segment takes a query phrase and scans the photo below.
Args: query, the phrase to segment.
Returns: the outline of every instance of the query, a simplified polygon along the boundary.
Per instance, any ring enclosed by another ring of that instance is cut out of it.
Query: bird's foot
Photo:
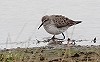
[[[54,41],[59,40],[65,40],[63,39],[56,38],[52,38],[50,39]]]
[[[65,40],[63,39],[56,38],[54,39],[61,40]]]

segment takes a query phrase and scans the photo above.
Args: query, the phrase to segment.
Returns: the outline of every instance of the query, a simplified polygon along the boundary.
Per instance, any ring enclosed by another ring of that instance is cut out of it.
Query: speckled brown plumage
[[[73,20],[70,19],[64,16],[60,15],[53,15],[49,16],[45,15],[47,16],[42,17],[42,22],[49,20],[49,21],[52,20],[57,28],[65,27],[66,26],[70,26],[74,25]]]
[[[51,15],[52,19],[57,27],[58,28],[64,27],[67,26],[74,25],[72,20],[64,16],[60,15],[52,15],[52,17]]]

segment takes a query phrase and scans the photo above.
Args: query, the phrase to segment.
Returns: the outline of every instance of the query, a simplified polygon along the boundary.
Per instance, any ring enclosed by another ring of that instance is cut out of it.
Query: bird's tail
[[[78,24],[82,22],[83,21],[75,21],[75,24]]]

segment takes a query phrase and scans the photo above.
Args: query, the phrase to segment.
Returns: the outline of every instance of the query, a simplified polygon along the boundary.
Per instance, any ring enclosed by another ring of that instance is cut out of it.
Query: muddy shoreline
[[[62,49],[63,48],[55,48],[47,46],[43,47],[39,47],[27,48],[20,48],[20,47],[12,49],[5,49],[0,51],[0,62],[3,62],[1,61],[6,62],[88,62],[86,61],[91,62],[100,62],[100,46],[92,46],[94,45],[90,46],[83,46],[77,45],[79,46],[76,46],[68,48],[67,47]]]

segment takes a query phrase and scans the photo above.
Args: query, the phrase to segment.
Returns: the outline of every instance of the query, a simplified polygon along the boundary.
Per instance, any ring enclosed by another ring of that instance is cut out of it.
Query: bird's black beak
[[[47,20],[45,20],[45,22],[44,20],[38,28],[39,30],[40,28]]]
[[[42,21],[42,24],[37,28],[39,29],[44,23]]]

